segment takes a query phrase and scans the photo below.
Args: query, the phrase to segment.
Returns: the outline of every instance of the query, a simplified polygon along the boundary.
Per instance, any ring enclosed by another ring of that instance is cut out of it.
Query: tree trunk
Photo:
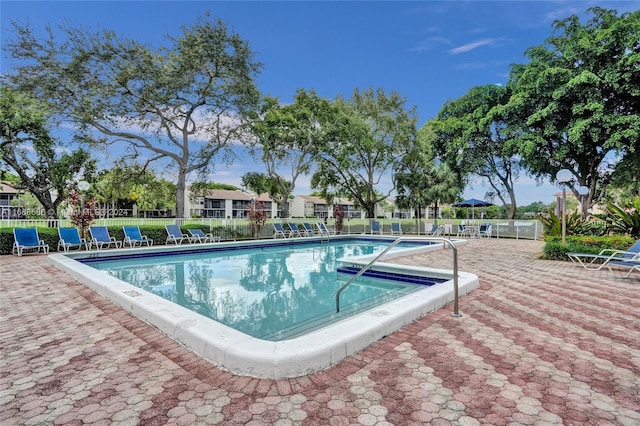
[[[368,219],[369,218],[375,219],[376,218],[375,205],[368,205],[366,209]]]
[[[186,178],[186,172],[183,168],[179,168],[178,179],[176,186],[176,218],[185,218],[185,204]]]

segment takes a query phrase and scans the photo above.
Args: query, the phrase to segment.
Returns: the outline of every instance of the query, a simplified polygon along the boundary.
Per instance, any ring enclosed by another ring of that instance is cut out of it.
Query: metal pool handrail
[[[453,279],[454,287],[454,310],[451,315],[455,317],[460,317],[458,301],[459,294],[458,285],[458,257],[457,248],[453,242],[450,239],[441,237],[413,238],[411,237],[399,237],[373,259],[365,266],[358,271],[355,275],[339,288],[336,294],[336,312],[340,313],[340,295],[348,286],[365,272],[371,268],[373,264],[390,250],[401,242],[410,241],[441,241],[448,244],[452,248],[453,256],[453,271],[454,275]]]

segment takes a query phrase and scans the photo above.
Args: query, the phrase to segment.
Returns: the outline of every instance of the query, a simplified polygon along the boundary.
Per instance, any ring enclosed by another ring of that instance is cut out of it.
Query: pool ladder
[[[340,313],[340,294],[351,284],[358,278],[373,266],[373,264],[386,254],[389,251],[400,243],[410,241],[439,241],[451,247],[453,255],[453,273],[454,295],[454,309],[451,315],[455,317],[460,317],[458,301],[459,296],[458,281],[458,255],[457,248],[453,242],[450,239],[441,237],[414,238],[410,237],[399,237],[367,264],[362,268],[350,279],[343,285],[338,290],[335,297],[336,303],[336,312]]]

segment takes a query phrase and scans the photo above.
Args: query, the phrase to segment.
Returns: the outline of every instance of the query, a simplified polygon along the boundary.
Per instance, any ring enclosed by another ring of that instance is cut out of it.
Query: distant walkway
[[[461,318],[452,318],[450,305],[420,319],[327,370],[299,378],[274,381],[238,376],[222,371],[47,264],[45,256],[0,256],[0,423],[4,425],[78,425],[87,423],[125,425],[181,425],[204,424],[247,425],[403,425],[555,424],[640,425],[640,279],[617,280],[609,271],[586,271],[569,263],[538,260],[541,241],[482,239],[460,247],[460,269],[479,275],[481,288],[460,300]],[[450,267],[450,253],[439,252],[400,259],[402,263]]]

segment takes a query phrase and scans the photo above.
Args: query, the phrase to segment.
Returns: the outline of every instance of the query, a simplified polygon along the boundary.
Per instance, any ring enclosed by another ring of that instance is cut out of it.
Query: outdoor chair
[[[41,249],[44,254],[49,253],[49,246],[44,241],[40,239],[36,228],[13,228],[14,238],[14,242],[12,250],[12,253],[21,256],[24,254],[33,254],[40,253]]]
[[[287,224],[290,230],[289,233],[290,236],[302,237],[303,236],[301,232],[295,223],[291,222]]]
[[[122,246],[122,242],[118,241],[113,237],[110,236],[108,230],[106,226],[92,226],[89,228],[92,239],[89,244],[90,250],[94,244],[99,251],[103,248],[109,248],[112,246],[116,248],[120,248]]]
[[[444,225],[432,225],[431,229],[428,230],[424,233],[428,236],[437,236],[441,235],[444,230]]]
[[[606,249],[601,250],[598,254],[570,252],[566,254],[570,260],[589,270],[599,270],[606,266],[611,262],[624,262],[640,258],[640,240],[637,240],[633,245],[626,250]]]
[[[58,229],[59,239],[57,247],[57,251],[61,251],[68,252],[71,250],[80,249],[84,248],[88,250],[89,248],[89,243],[85,239],[81,237],[77,228],[73,227],[63,227]]]
[[[375,221],[371,221],[370,228],[370,233],[373,234],[382,234],[382,232],[380,222],[373,220]]]
[[[324,235],[330,236],[331,235],[335,235],[335,231],[334,230],[330,230],[324,223],[320,222],[319,221],[316,225],[319,231],[319,234]]]
[[[458,237],[473,237],[475,233],[475,231],[474,227],[470,225],[460,224],[458,226],[458,231],[456,235]]]
[[[145,244],[149,246],[153,245],[153,239],[148,238],[147,236],[143,236],[138,226],[123,226],[123,231],[125,236],[124,241],[124,245],[128,244],[131,248]]]
[[[402,231],[400,223],[394,222],[395,223],[391,223],[391,235],[402,235]]]
[[[628,278],[633,271],[636,270],[640,272],[640,254],[635,257],[631,259],[622,261],[617,260],[615,261],[609,261],[606,265],[609,270],[613,272],[611,266],[619,267],[624,268],[628,268],[627,274],[621,278]]]
[[[286,238],[290,235],[285,230],[282,224],[278,223],[273,223],[274,231],[274,238],[283,237],[281,238]]]
[[[313,227],[310,223],[305,222],[304,224],[303,222],[304,231],[305,231],[307,236],[313,236],[315,233],[315,231]]]
[[[491,223],[484,223],[480,225],[478,232],[479,237],[483,237],[490,238],[491,236],[491,227],[492,227]]]
[[[194,241],[194,239],[188,235],[183,233],[179,226],[175,224],[166,224],[165,227],[167,232],[167,236],[165,244],[174,244],[178,245],[186,241],[190,243]]]
[[[205,233],[201,229],[197,228],[189,228],[188,231],[191,236],[192,242],[205,243],[209,243],[220,242],[221,238],[210,233]]]

